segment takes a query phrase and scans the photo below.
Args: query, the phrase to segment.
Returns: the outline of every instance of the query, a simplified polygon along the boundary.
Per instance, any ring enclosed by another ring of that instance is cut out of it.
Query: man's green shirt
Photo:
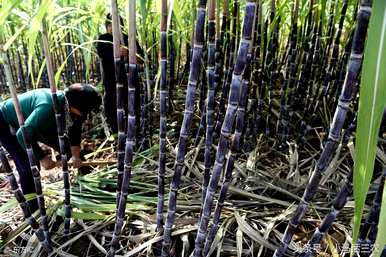
[[[44,157],[44,153],[37,143],[38,142],[56,142],[57,138],[57,129],[50,89],[37,89],[29,91],[18,96],[20,106],[25,122],[25,127],[31,140],[33,151],[36,158],[40,160]],[[17,139],[20,145],[25,149],[25,145],[13,103],[12,98],[0,103],[1,109],[5,120],[16,132]],[[64,92],[58,90],[58,98],[59,104],[62,110],[65,102]]]

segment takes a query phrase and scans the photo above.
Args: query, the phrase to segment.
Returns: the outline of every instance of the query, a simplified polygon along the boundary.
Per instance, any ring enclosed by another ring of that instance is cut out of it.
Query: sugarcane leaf
[[[19,205],[16,199],[17,198],[12,198],[5,203],[0,206],[0,213],[2,213],[6,212],[15,208]],[[27,201],[32,199],[36,197],[36,194],[34,193],[30,194],[26,194],[25,197]]]
[[[72,209],[71,216],[73,219],[88,220],[104,220],[108,218],[108,217],[109,216],[100,214],[93,212],[81,212],[73,211]],[[64,216],[64,209],[62,208],[60,208],[57,210],[57,214],[61,216]]]
[[[3,46],[3,50],[6,51],[23,31],[25,29],[26,25],[25,24],[19,28],[12,36]]]
[[[49,10],[51,8],[51,4],[52,4],[51,0],[42,0],[37,12],[35,16],[31,20],[29,29],[27,33],[28,43],[27,47],[28,49],[28,66],[31,71],[32,65],[32,59],[34,55],[35,51],[35,47],[37,42],[38,35],[41,28],[42,21],[46,14]]]
[[[380,257],[386,245],[386,195],[386,187],[384,187],[383,192],[380,215],[378,227],[378,232],[376,241],[374,245],[374,251],[372,255],[372,257]]]
[[[355,208],[353,235],[353,247],[358,237],[362,214],[374,166],[379,128],[386,102],[386,74],[384,70],[386,66],[386,1],[380,0],[375,0],[373,6],[369,25],[367,43],[366,43],[362,74],[359,102],[358,119],[356,138],[356,157],[354,167],[354,186]]]
[[[3,213],[13,209],[18,205],[18,203],[15,198],[13,198],[11,199],[5,203],[0,206],[0,213]]]
[[[11,1],[6,1],[2,2],[2,7],[0,11],[0,23],[3,27],[3,25],[8,17],[12,12],[11,11],[19,5],[22,1],[20,0],[15,0]]]

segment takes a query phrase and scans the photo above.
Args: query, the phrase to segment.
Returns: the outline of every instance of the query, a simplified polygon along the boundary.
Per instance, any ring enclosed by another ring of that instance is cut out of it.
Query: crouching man
[[[25,127],[31,140],[35,158],[40,161],[40,165],[46,169],[54,168],[56,164],[48,154],[47,156],[38,144],[40,142],[54,149],[59,152],[59,142],[50,89],[37,89],[29,91],[18,96],[21,110],[25,120]],[[75,167],[81,166],[80,153],[80,148],[82,124],[88,115],[93,111],[98,111],[101,104],[101,97],[93,86],[85,84],[74,84],[62,91],[57,92],[62,114],[66,118],[66,123],[70,145],[68,147],[68,157],[71,157],[70,162]],[[0,103],[0,141],[2,146],[8,151],[15,163],[19,176],[20,185],[24,194],[29,194],[35,192],[34,182],[21,130],[19,126],[17,117],[12,99],[9,99]],[[30,206],[31,210],[37,210],[37,203],[36,199],[30,202]]]

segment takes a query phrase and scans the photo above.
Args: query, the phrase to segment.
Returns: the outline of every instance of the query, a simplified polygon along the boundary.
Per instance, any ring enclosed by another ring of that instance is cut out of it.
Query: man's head
[[[72,85],[65,89],[65,95],[69,105],[70,112],[79,116],[86,116],[93,111],[98,111],[102,102],[102,98],[93,85],[77,83]]]
[[[105,25],[107,33],[111,34],[113,33],[112,30],[112,17],[111,13],[108,13],[106,16]],[[123,26],[124,24],[122,17],[119,16],[120,24],[120,26]]]

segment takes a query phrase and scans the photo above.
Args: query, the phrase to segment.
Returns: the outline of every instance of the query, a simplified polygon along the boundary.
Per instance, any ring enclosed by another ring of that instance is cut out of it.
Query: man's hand
[[[69,165],[73,167],[73,168],[77,168],[81,167],[82,161],[81,159],[76,157],[72,157],[69,162]]]
[[[71,146],[71,152],[72,156],[69,162],[70,165],[74,168],[79,168],[81,166],[82,162],[82,160],[80,158],[80,146]]]
[[[56,167],[56,162],[53,161],[49,155],[46,155],[41,161],[40,159],[40,163],[43,168],[47,170],[51,169],[55,167]]]
[[[123,47],[120,47],[120,56],[123,56],[124,57],[128,55],[128,51],[127,48]]]

